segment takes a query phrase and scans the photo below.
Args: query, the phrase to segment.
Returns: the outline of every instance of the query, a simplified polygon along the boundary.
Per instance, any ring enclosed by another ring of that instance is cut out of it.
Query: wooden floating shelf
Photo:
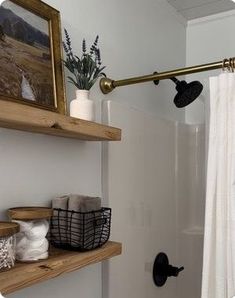
[[[91,141],[117,141],[121,140],[121,131],[120,129],[88,121],[70,117],[46,110],[44,110],[18,103],[8,101],[0,100],[0,127],[26,131],[45,134],[69,138]]]
[[[121,254],[122,248],[121,243],[113,242],[110,241],[100,248],[92,251],[80,253],[78,252],[66,251],[57,249],[53,249],[49,258],[46,260],[34,263],[17,263],[15,267],[8,271],[0,272],[0,292],[4,295],[12,293],[16,291],[30,286],[56,277],[62,274],[74,271],[91,264],[94,264]]]

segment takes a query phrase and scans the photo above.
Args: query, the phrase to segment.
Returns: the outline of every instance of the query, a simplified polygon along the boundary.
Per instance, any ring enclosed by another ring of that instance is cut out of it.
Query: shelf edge
[[[122,247],[121,243],[120,243],[110,241],[100,248],[92,251],[81,253],[54,249],[51,256],[46,260],[35,263],[28,264],[22,263],[18,263],[15,267],[8,271],[4,272],[0,272],[0,292],[4,295],[6,295],[22,289],[42,282],[56,277],[61,275],[67,273],[78,270],[86,266],[100,262],[111,258],[120,255],[122,252]]]
[[[71,117],[53,112],[16,103],[0,100],[0,126],[6,128],[26,131],[62,137],[91,141],[121,141],[121,129],[97,123]]]

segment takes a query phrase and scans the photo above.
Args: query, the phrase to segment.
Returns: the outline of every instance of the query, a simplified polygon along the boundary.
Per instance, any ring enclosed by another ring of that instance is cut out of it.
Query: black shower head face
[[[177,108],[182,108],[187,106],[193,102],[193,101],[199,97],[203,89],[203,85],[198,81],[194,81],[190,83],[187,83],[186,81],[182,81],[177,83],[176,89],[178,92],[174,99],[174,102]]]

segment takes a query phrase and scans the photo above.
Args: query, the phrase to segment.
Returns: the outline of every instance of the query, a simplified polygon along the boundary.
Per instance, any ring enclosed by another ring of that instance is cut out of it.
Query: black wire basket
[[[63,249],[81,251],[86,251],[94,249],[100,247],[105,244],[108,240],[110,235],[111,221],[111,208],[101,208],[100,210],[88,212],[79,212],[67,210],[59,209],[53,209],[53,215],[51,219],[51,223],[49,237],[50,243],[55,247]]]

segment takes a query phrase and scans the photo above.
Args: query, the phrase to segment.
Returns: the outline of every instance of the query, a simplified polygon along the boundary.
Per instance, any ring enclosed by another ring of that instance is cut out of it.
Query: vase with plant
[[[89,100],[89,92],[92,87],[96,82],[98,78],[105,75],[103,72],[105,66],[102,65],[100,50],[98,46],[99,36],[97,36],[94,42],[90,48],[87,52],[86,40],[83,38],[82,47],[82,53],[79,58],[79,56],[74,54],[72,49],[72,45],[70,37],[66,29],[65,30],[65,42],[63,42],[63,47],[67,58],[63,61],[65,66],[73,76],[68,76],[68,82],[72,84],[77,88],[76,93],[76,99],[72,100],[70,104],[70,116],[91,121],[95,120],[94,104],[93,100]]]

